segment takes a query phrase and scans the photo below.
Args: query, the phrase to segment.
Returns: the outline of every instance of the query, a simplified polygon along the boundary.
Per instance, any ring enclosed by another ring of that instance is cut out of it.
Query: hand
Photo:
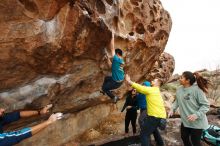
[[[194,122],[194,121],[198,119],[198,116],[196,114],[192,114],[192,115],[187,116],[188,121]]]
[[[56,114],[52,114],[49,118],[48,121],[50,125],[52,123],[63,118],[63,113],[54,113]]]
[[[168,118],[172,117],[174,113],[173,110],[170,110],[168,114]]]
[[[5,113],[5,109],[1,108],[0,109],[0,116],[1,118],[4,114]]]
[[[106,53],[104,56],[105,59],[109,59],[109,57]]]
[[[57,117],[57,115],[56,114],[52,114],[47,121],[50,123],[48,124],[50,124],[58,120]]]
[[[48,113],[50,108],[52,108],[52,106],[54,105],[50,104],[44,107],[44,108],[40,110],[40,114],[47,114]]]
[[[127,109],[131,109],[133,107],[131,106],[127,106]]]

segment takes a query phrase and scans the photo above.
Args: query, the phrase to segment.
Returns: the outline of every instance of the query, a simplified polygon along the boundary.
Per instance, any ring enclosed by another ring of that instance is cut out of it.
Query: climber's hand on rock
[[[50,104],[44,107],[44,108],[40,110],[40,114],[47,114],[49,111],[51,107],[52,109],[52,106],[54,105]]]
[[[104,56],[104,59],[109,59],[109,57],[106,53]]]
[[[49,124],[50,124],[62,118],[63,116],[63,114],[61,113],[54,113],[56,114],[52,114],[49,118],[48,120]]]
[[[58,120],[56,114],[52,114],[47,121],[48,121],[49,125],[50,124]]]

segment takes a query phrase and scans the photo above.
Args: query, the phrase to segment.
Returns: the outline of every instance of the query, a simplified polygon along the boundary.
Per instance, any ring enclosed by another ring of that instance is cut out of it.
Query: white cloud
[[[173,22],[172,28],[168,42],[165,51],[173,55],[176,62],[175,73],[180,73],[186,70],[194,71],[206,68],[209,69],[215,69],[220,63],[220,16],[219,18],[220,10],[219,8],[220,4],[220,0],[161,0],[164,7],[170,14]]]

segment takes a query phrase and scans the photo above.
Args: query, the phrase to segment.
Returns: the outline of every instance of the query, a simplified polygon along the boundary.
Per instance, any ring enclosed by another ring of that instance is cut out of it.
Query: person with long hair
[[[137,99],[136,95],[137,97],[136,89],[131,89],[133,90],[128,91],[127,95],[126,100],[123,107],[121,111],[122,113],[126,108],[125,124],[125,135],[127,135],[129,131],[129,127],[130,121],[132,126],[133,131],[133,135],[135,135],[136,131],[136,127],[137,113],[138,104],[137,103]]]
[[[210,84],[210,81],[202,77],[198,72],[194,73],[193,73],[189,71],[184,71],[186,72],[183,72],[179,80],[179,81],[182,86],[177,90],[176,94],[176,98],[168,115],[170,118],[179,107],[179,110],[181,118],[181,137],[184,144],[184,146],[201,146],[201,137],[203,129],[207,129],[208,127],[208,121],[206,115],[209,109],[209,103],[206,97],[206,93],[208,92],[208,88]]]

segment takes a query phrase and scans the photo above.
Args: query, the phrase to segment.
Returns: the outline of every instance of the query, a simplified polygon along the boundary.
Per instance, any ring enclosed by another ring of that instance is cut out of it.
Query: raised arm
[[[151,87],[147,87],[136,83],[132,81],[131,80],[129,75],[127,74],[126,73],[125,79],[128,83],[130,85],[134,88],[140,93],[147,95],[151,89]]]
[[[110,43],[109,46],[111,50],[111,56],[108,56],[107,52],[105,55],[105,58],[107,61],[108,66],[111,67],[112,65],[112,63],[111,58],[114,57],[115,53],[114,42],[114,34],[112,31],[112,38]]]
[[[112,37],[110,45],[111,52],[112,58],[115,54],[115,50],[114,43],[114,32],[112,32]]]

